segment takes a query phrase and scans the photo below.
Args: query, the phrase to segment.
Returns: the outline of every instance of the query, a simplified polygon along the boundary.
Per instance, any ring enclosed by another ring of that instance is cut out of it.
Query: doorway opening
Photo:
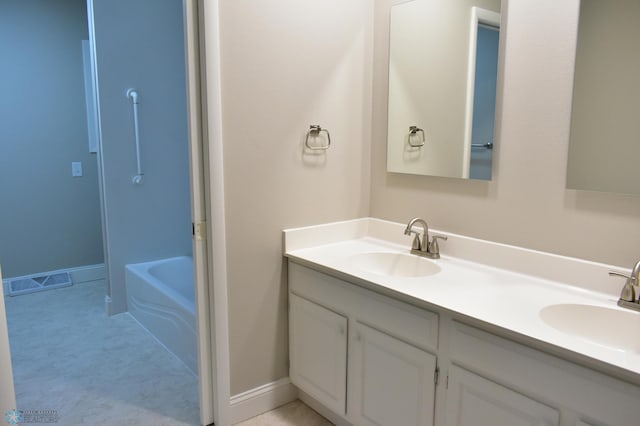
[[[202,160],[189,115],[200,113],[191,82],[197,37],[195,1],[27,0],[19,2],[0,0],[1,15],[0,50],[5,58],[16,58],[10,74],[1,80],[16,85],[15,96],[3,96],[2,110],[14,110],[12,122],[2,128],[9,133],[1,156],[8,162],[0,168],[9,176],[16,176],[16,168],[30,171],[17,179],[2,179],[23,207],[0,215],[3,239],[0,245],[0,260],[6,280],[5,292],[18,410],[55,409],[61,423],[101,423],[101,416],[156,416],[189,424],[212,423],[211,357],[197,364],[202,352],[211,352],[211,324],[199,321],[210,300],[198,300],[204,293],[195,286],[206,287],[207,271],[206,244],[192,240],[192,222],[202,216],[204,168],[190,163]],[[190,276],[182,285],[186,291],[173,298],[192,312],[188,325],[195,335],[189,343],[191,362],[168,348],[162,334],[129,313],[135,303],[142,316],[158,314],[156,299],[128,299],[126,266],[179,257],[190,259],[191,264],[177,280]],[[51,279],[66,274],[65,289],[8,295],[16,278],[27,278],[45,288]],[[127,90],[134,88],[140,93],[138,130]],[[136,171],[135,150],[144,169],[144,179],[137,183],[130,178]],[[90,71],[83,67],[82,43],[90,49]],[[93,112],[99,143],[91,142]],[[95,104],[85,95],[92,90]],[[138,149],[133,143],[139,129]]]

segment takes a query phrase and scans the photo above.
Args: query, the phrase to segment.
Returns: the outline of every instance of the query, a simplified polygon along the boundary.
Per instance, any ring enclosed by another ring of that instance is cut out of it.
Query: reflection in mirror
[[[640,38],[640,0],[581,0],[575,72],[573,104],[567,175],[567,187],[571,189],[599,191],[629,194],[640,194],[640,86],[637,81],[640,74],[640,50],[637,45]]]
[[[500,0],[415,0],[410,2],[395,5],[391,8],[390,37],[388,125],[387,146],[387,168],[388,172],[491,180],[493,150],[497,76],[499,57]]]

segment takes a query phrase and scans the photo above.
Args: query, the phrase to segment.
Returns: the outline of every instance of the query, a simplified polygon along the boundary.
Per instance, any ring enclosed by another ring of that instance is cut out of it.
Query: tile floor
[[[166,350],[127,313],[108,317],[104,307],[105,281],[97,281],[64,288],[6,298],[7,313],[18,409],[27,410],[56,410],[59,417],[57,425],[199,425],[197,379],[184,364]]]

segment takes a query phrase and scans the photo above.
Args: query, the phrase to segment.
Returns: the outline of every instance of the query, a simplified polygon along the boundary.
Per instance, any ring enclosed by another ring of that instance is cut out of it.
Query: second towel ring
[[[307,132],[305,140],[305,146],[312,150],[326,150],[330,147],[331,143],[330,133],[327,129],[323,129],[320,125],[310,125],[309,131]],[[310,139],[319,137],[320,133],[324,132],[326,135],[327,141],[326,145],[318,146],[314,146],[310,144]]]
[[[420,147],[424,146],[425,142],[425,134],[423,129],[419,128],[416,126],[410,126],[409,129],[408,142],[411,147]],[[416,134],[420,134],[421,138],[417,143],[412,143],[412,139],[418,135]]]

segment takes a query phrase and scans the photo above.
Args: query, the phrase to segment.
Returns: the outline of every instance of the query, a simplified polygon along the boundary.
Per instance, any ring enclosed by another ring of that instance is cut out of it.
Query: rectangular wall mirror
[[[637,80],[640,75],[640,0],[581,0],[574,83],[573,104],[567,174],[567,188],[572,189],[611,192],[625,194],[640,194],[640,85]]]
[[[387,143],[387,170],[391,172],[473,179],[491,180],[492,172],[497,84],[497,78],[501,60],[499,54],[501,0],[415,0],[391,7],[390,30],[388,128]]]

